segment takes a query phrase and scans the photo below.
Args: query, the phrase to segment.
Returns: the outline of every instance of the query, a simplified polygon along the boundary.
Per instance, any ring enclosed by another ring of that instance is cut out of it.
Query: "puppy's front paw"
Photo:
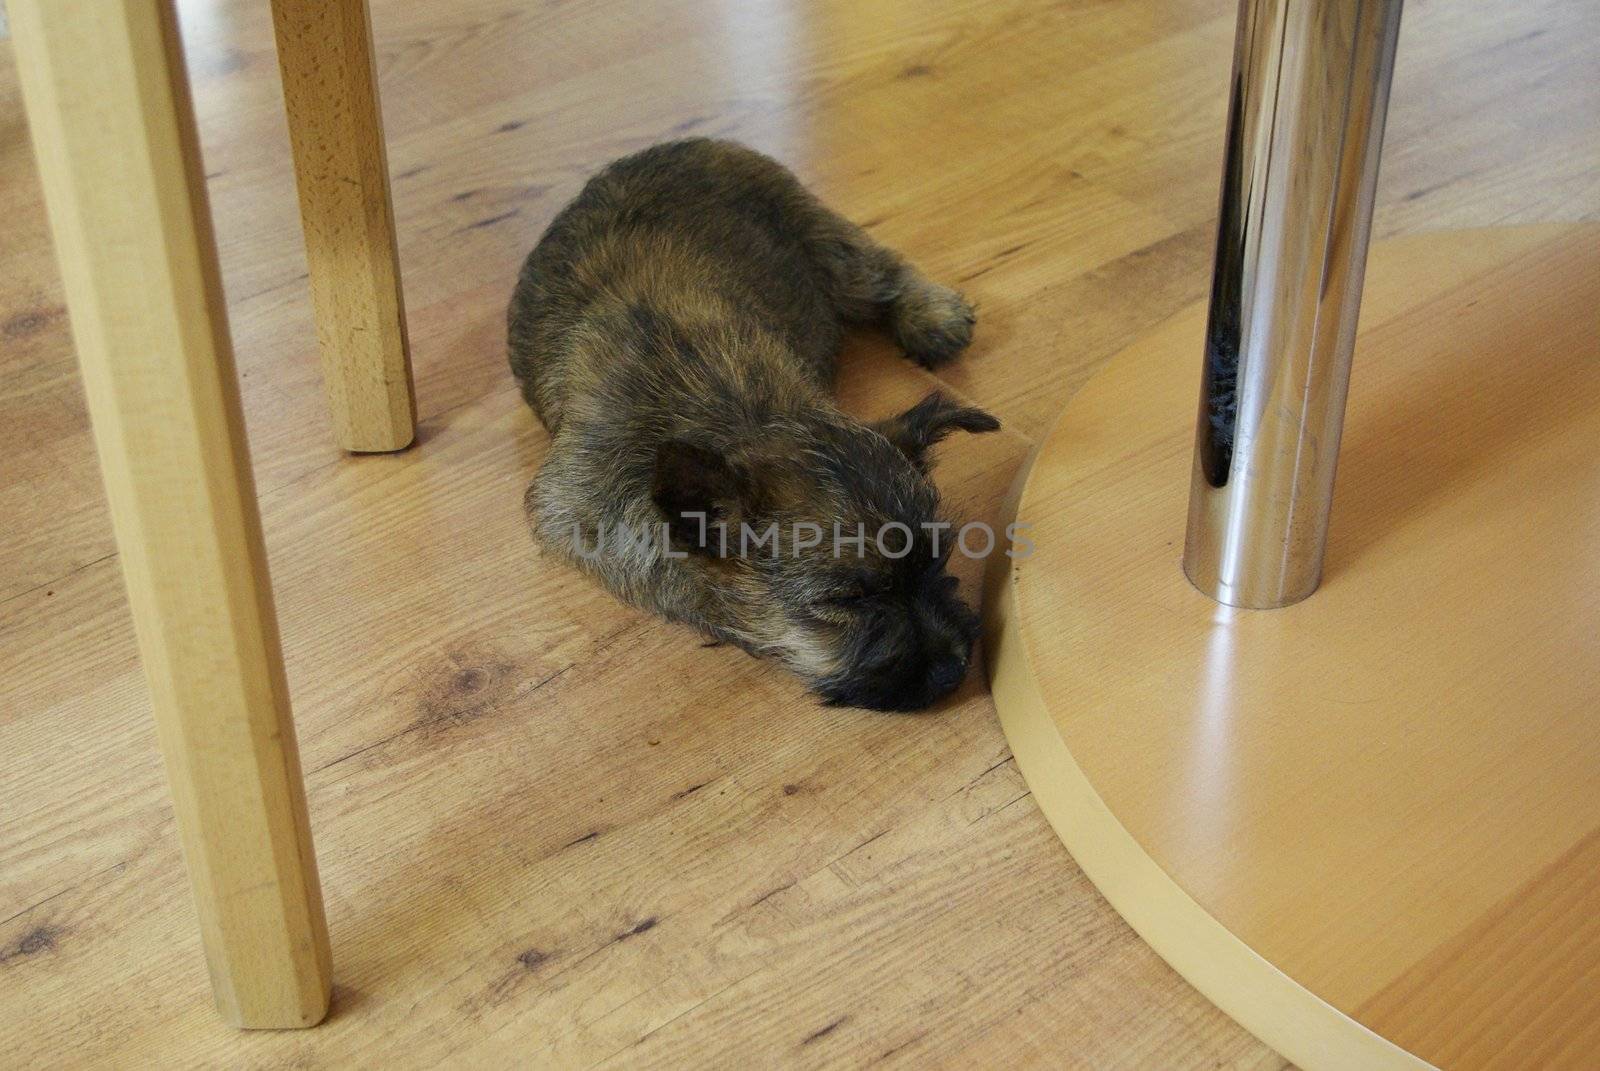
[[[909,358],[928,368],[935,368],[954,358],[970,344],[976,318],[973,309],[957,291],[931,282],[920,281],[900,296],[893,305],[891,326],[895,338]]]

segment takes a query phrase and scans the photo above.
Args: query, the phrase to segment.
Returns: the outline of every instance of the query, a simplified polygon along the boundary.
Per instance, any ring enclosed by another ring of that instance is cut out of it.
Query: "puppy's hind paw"
[[[894,338],[909,358],[930,369],[947,363],[967,347],[971,341],[976,318],[973,309],[959,293],[949,288],[929,282],[921,282],[899,296],[892,307],[890,325]]]

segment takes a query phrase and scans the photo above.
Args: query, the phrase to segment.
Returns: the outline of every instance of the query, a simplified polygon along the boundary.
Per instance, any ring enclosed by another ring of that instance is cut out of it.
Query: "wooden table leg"
[[[324,1018],[330,993],[329,948],[194,123],[174,11],[161,0],[8,0],[20,74],[128,592],[218,1006],[229,1022],[248,1027],[308,1026]]]
[[[366,0],[272,0],[276,40],[305,236],[310,282],[326,391],[337,441],[347,450],[365,452],[401,450],[414,438],[415,409],[385,147]]]

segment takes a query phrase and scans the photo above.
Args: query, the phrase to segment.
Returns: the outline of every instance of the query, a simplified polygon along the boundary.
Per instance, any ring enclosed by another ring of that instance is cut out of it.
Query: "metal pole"
[[[1184,562],[1185,573],[1199,590],[1225,604],[1255,608],[1282,607],[1308,596],[1319,582],[1363,279],[1380,151],[1402,0],[1242,0],[1235,54],[1220,214]]]

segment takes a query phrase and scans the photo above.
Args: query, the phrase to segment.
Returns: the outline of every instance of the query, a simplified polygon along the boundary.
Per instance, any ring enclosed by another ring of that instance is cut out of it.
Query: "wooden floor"
[[[969,358],[941,375],[948,388],[996,411],[1007,430],[947,449],[940,478],[957,511],[989,518],[1019,463],[1077,387],[1126,342],[1205,293],[1234,11],[1220,0],[671,1],[665,3],[373,2],[423,427],[409,453],[351,459],[335,451],[324,413],[265,2],[185,3],[185,26],[334,946],[334,1015],[310,1033],[236,1034],[213,1016],[8,55],[0,55],[0,872],[0,1066],[706,1065],[829,1065],[1276,1068],[1283,1062],[1195,994],[1122,923],[1076,869],[1026,793],[976,675],[942,712],[909,718],[821,708],[777,670],[631,612],[533,551],[520,517],[520,496],[546,445],[504,369],[502,311],[518,261],[587,173],[612,156],[687,132],[738,136],[789,161],[830,200],[980,304],[979,336]],[[1570,0],[1412,1],[1406,15],[1378,209],[1377,233],[1600,216],[1600,8]],[[916,398],[932,380],[873,339],[855,346],[842,387],[850,409],[875,416]]]

